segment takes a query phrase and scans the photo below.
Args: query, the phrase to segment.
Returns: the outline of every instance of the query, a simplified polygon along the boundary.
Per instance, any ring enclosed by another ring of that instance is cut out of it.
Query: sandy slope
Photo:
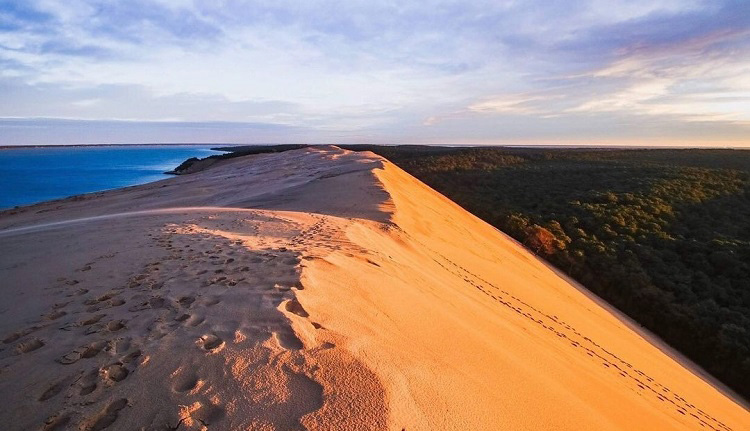
[[[508,238],[390,164],[369,153],[352,153],[328,147],[228,160],[202,172],[146,185],[7,211],[0,215],[0,338],[0,423],[9,430],[160,430],[164,429],[253,430],[494,430],[503,429],[744,430],[750,426],[750,414],[648,342]]]

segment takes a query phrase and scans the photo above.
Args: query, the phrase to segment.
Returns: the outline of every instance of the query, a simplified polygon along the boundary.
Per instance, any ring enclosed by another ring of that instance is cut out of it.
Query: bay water
[[[0,150],[0,210],[80,194],[146,183],[171,177],[163,172],[174,169],[183,161],[191,157],[205,157],[219,152],[211,150],[209,146],[177,145],[136,145],[106,146],[71,146],[6,148]]]

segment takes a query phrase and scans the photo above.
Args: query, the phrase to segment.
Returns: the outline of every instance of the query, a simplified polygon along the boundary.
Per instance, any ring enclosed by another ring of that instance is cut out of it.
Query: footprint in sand
[[[79,395],[84,396],[89,394],[95,391],[97,387],[97,383],[89,381],[90,382],[81,382],[80,385]]]
[[[65,387],[66,381],[63,380],[56,383],[49,387],[38,399],[38,401],[43,402],[48,400],[59,394]]]
[[[47,320],[55,320],[67,315],[67,312],[60,310],[56,310],[46,315],[45,318]]]
[[[42,429],[44,431],[60,431],[64,430],[70,421],[71,417],[67,414],[59,414],[54,416],[53,416],[46,420],[44,425]]]
[[[108,326],[103,323],[96,323],[98,324],[91,325],[87,327],[85,331],[85,335],[89,335],[101,332],[103,330]]]
[[[99,321],[107,315],[104,314],[98,314],[90,317],[80,322],[79,323],[80,326],[85,326],[92,325],[99,322]]]
[[[225,410],[220,407],[209,402],[195,402],[190,407],[190,417],[205,425],[212,423],[224,416],[226,414]]]
[[[204,322],[205,318],[203,316],[197,315],[193,315],[188,318],[185,322],[186,325],[193,327],[195,327],[199,325]]]
[[[188,392],[192,390],[197,387],[200,381],[196,374],[190,372],[182,375],[177,376],[173,385],[172,390],[179,393]]]
[[[156,309],[163,308],[166,301],[161,297],[156,296],[151,298],[147,301],[142,302],[129,308],[128,311],[133,312],[142,311],[148,309]]]
[[[141,350],[137,349],[132,352],[129,353],[120,358],[120,362],[124,364],[129,364],[131,363],[141,356],[142,354]]]
[[[84,396],[89,394],[95,391],[98,386],[99,378],[99,370],[95,368],[86,373],[79,378],[76,382],[80,396]]]
[[[101,369],[100,373],[103,378],[115,382],[119,382],[123,380],[128,377],[129,373],[128,369],[124,367],[122,363],[114,363]]]
[[[80,347],[65,355],[57,359],[56,361],[61,364],[66,365],[72,364],[83,358],[91,358],[99,354],[102,350],[107,344],[107,341],[98,341],[85,346]]]
[[[213,351],[221,347],[225,344],[221,338],[214,334],[206,334],[199,338],[196,344],[206,351]]]
[[[114,297],[117,293],[115,292],[109,292],[104,295],[101,296],[94,301],[99,302],[103,302],[108,300]],[[91,304],[87,304],[85,305],[89,305]]]
[[[45,344],[43,341],[37,338],[24,342],[20,343],[16,346],[16,351],[19,353],[28,353],[36,350],[44,346]]]
[[[43,328],[45,326],[34,326],[15,332],[9,335],[3,340],[3,344],[9,344],[14,342],[23,337]]]
[[[4,344],[9,344],[16,341],[17,340],[22,336],[22,334],[17,332],[18,333],[14,333],[6,337],[3,341]]]
[[[117,420],[120,411],[128,405],[128,399],[120,399],[111,403],[96,415],[83,423],[81,429],[84,431],[100,431],[110,426]]]
[[[212,306],[218,304],[220,301],[220,297],[216,296],[209,296],[211,297],[207,297],[201,301],[203,306]]]
[[[115,332],[125,328],[125,321],[123,320],[115,320],[108,322],[106,328],[111,332]]]
[[[109,301],[109,307],[117,307],[125,304],[127,302],[126,301],[120,298],[116,298]]]
[[[192,305],[195,300],[195,298],[191,296],[184,296],[179,299],[178,302],[181,306],[188,308]]]

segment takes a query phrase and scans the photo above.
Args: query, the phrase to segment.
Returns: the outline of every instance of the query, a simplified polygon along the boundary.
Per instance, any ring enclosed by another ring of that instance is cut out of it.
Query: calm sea
[[[34,148],[22,148],[0,149],[0,209],[23,205],[80,194],[145,183],[171,177],[163,173],[174,168],[187,158],[194,157],[205,157],[212,154],[219,154],[205,146],[171,146],[109,146]]]

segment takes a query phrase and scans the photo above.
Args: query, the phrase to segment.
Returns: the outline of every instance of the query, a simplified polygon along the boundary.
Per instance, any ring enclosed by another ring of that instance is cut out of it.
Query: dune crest
[[[0,419],[12,429],[67,430],[324,430],[671,429],[742,430],[750,424],[748,412],[639,335],[519,245],[387,161],[371,153],[352,153],[331,146],[225,160],[203,171],[155,183],[4,211],[0,216],[0,257],[5,303],[0,311],[0,396],[6,401]]]

